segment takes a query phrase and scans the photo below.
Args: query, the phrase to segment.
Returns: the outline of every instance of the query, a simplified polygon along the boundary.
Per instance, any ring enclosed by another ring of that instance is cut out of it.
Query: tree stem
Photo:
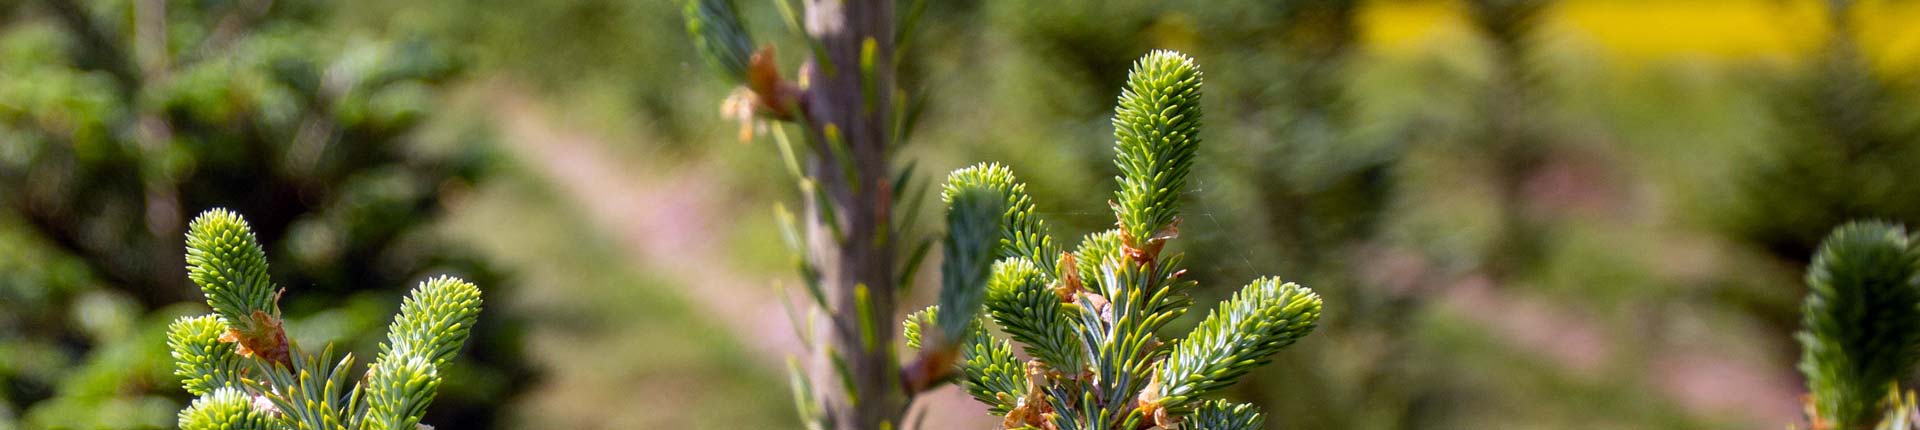
[[[893,347],[895,306],[895,247],[890,237],[892,203],[888,149],[892,147],[890,127],[892,122],[894,5],[892,0],[807,0],[805,29],[822,50],[806,70],[809,85],[804,96],[805,117],[816,155],[808,161],[808,171],[827,198],[810,199],[808,241],[827,296],[829,324],[821,324],[810,377],[831,428],[839,430],[871,430],[897,427],[906,409],[898,378],[899,364]],[[829,228],[825,222],[838,222],[840,229]]]

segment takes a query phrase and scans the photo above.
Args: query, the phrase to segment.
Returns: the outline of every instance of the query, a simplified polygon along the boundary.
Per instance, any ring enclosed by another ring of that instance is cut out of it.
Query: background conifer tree
[[[1829,31],[1810,59],[1782,79],[1758,83],[1774,89],[1769,95],[1776,130],[1767,145],[1749,160],[1755,166],[1739,180],[1738,203],[1721,207],[1727,229],[1737,237],[1783,260],[1805,263],[1830,227],[1851,219],[1878,218],[1910,223],[1920,222],[1920,200],[1913,199],[1906,185],[1920,181],[1920,171],[1910,167],[1920,164],[1920,116],[1911,107],[1917,93],[1912,82],[1876,69],[1860,42],[1864,30],[1856,24],[1859,9],[1853,0],[1822,1]]]
[[[1882,222],[1855,222],[1838,227],[1820,246],[1805,276],[1809,291],[1803,306],[1802,329],[1796,336],[1803,350],[1799,368],[1806,378],[1808,390],[1806,413],[1809,429],[1828,430],[1857,429],[1908,429],[1919,410],[1908,382],[1920,352],[1920,248],[1915,248],[1911,234],[1903,227]]]
[[[1920,98],[1920,86],[1873,65],[1876,60],[1861,45],[1864,30],[1856,24],[1861,9],[1854,0],[1822,1],[1828,32],[1807,59],[1782,75],[1755,79],[1757,85],[1765,88],[1766,111],[1772,121],[1761,145],[1740,155],[1745,168],[1730,180],[1728,204],[1712,206],[1719,230],[1729,238],[1760,253],[1762,257],[1794,267],[1804,267],[1818,252],[1831,227],[1854,219],[1880,219],[1910,225],[1920,222],[1920,199],[1912,199],[1910,184],[1920,183],[1920,143],[1920,116],[1913,107]],[[1774,290],[1727,295],[1777,328],[1791,330],[1799,316],[1792,298],[1797,289]]]

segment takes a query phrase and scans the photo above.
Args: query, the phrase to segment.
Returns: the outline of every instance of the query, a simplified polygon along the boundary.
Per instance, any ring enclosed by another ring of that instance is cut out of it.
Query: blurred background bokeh
[[[1152,48],[1189,52],[1207,73],[1205,139],[1181,232],[1206,304],[1255,276],[1275,274],[1313,286],[1328,298],[1324,326],[1233,393],[1264,406],[1275,429],[1716,429],[1781,428],[1799,420],[1796,328],[1802,268],[1819,238],[1843,220],[1869,217],[1920,223],[1920,2],[1821,0],[1211,0],[930,1],[902,75],[924,110],[908,151],[928,176],[983,160],[1008,164],[1026,181],[1057,234],[1071,237],[1109,225],[1111,109],[1129,62]],[[728,90],[694,54],[674,0],[0,0],[0,429],[169,429],[186,397],[172,376],[162,328],[174,317],[205,312],[182,268],[184,221],[206,208],[229,207],[251,219],[271,257],[296,342],[368,353],[403,290],[434,273],[465,275],[489,294],[481,325],[427,421],[445,429],[793,428],[794,417],[783,369],[796,344],[775,285],[794,283],[771,208],[791,198],[772,146],[741,142],[718,108]],[[984,409],[949,391],[925,400],[935,428],[990,428]],[[740,1],[756,31],[782,31],[772,1]]]

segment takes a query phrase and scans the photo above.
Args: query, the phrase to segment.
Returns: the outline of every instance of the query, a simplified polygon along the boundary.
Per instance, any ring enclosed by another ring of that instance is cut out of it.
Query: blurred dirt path
[[[1576,382],[1595,382],[1618,373],[1624,355],[1643,355],[1647,361],[1636,363],[1626,359],[1656,391],[1695,415],[1772,426],[1800,421],[1799,382],[1788,376],[1792,366],[1769,354],[1730,350],[1725,340],[1714,336],[1702,338],[1699,327],[1691,333],[1670,333],[1674,322],[1649,323],[1647,328],[1661,332],[1627,334],[1608,331],[1606,322],[1591,309],[1577,308],[1525,293],[1525,286],[1502,286],[1481,273],[1447,274],[1415,252],[1403,250],[1378,250],[1363,257],[1376,263],[1365,284],[1391,290],[1390,294],[1423,294],[1435,310],[1453,315],[1487,330],[1515,350],[1531,354]],[[1689,260],[1698,265],[1721,264],[1725,262]],[[1676,249],[1688,241],[1673,240]]]
[[[1742,356],[1710,343],[1691,343],[1667,333],[1639,333],[1636,339],[1627,339],[1603,329],[1604,324],[1588,312],[1517,293],[1503,292],[1488,279],[1475,277],[1456,281],[1439,301],[1441,306],[1492,331],[1519,350],[1530,351],[1558,365],[1562,372],[1579,380],[1594,381],[1607,376],[1622,354],[1644,353],[1650,360],[1640,372],[1663,395],[1698,415],[1717,418],[1738,417],[1753,423],[1782,425],[1799,421],[1798,384],[1785,376],[1788,363],[1774,363],[1763,355]],[[1622,352],[1636,347],[1644,352]]]
[[[612,142],[623,140],[565,128],[535,100],[507,87],[488,90],[487,103],[510,151],[567,195],[599,229],[615,235],[616,243],[632,255],[633,262],[669,284],[683,286],[678,294],[713,315],[746,316],[716,319],[770,368],[784,375],[787,356],[802,356],[803,348],[785,308],[773,291],[774,278],[754,276],[732,267],[730,255],[715,238],[717,232],[731,231],[739,218],[726,215],[744,210],[764,210],[765,205],[744,205],[727,197],[736,194],[724,189],[705,165],[677,166],[645,165],[609,152]],[[998,422],[985,414],[985,408],[949,386],[924,395],[917,403],[929,414],[924,421],[937,428],[985,428]]]
[[[687,288],[680,292],[695,305],[722,315],[752,315],[748,318],[719,318],[714,322],[725,325],[757,354],[780,362],[785,355],[802,351],[780,303],[771,293],[771,280],[746,277],[729,267],[725,253],[712,239],[715,229],[724,228],[726,218],[716,216],[730,210],[722,200],[726,195],[697,166],[680,171],[665,171],[663,166],[636,165],[606,151],[608,138],[560,127],[534,101],[511,90],[494,90],[489,103],[511,151],[529,167],[552,182],[602,230],[615,235],[616,242],[650,273]]]

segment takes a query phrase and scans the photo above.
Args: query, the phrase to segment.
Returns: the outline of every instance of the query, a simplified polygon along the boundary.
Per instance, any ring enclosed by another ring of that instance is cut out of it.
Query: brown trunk
[[[894,245],[886,235],[890,225],[890,173],[892,70],[894,4],[892,0],[807,0],[807,32],[823,47],[827,64],[810,64],[804,107],[816,155],[808,163],[809,172],[828,197],[825,202],[810,199],[808,239],[814,264],[818,267],[829,308],[824,311],[831,324],[819,324],[810,378],[831,429],[872,430],[897,427],[905,406],[898,379],[898,361],[893,349],[895,304]],[[861,65],[863,44],[873,42],[871,75],[864,74]],[[842,237],[821,223],[837,221]],[[831,205],[832,217],[826,215],[821,204]]]

